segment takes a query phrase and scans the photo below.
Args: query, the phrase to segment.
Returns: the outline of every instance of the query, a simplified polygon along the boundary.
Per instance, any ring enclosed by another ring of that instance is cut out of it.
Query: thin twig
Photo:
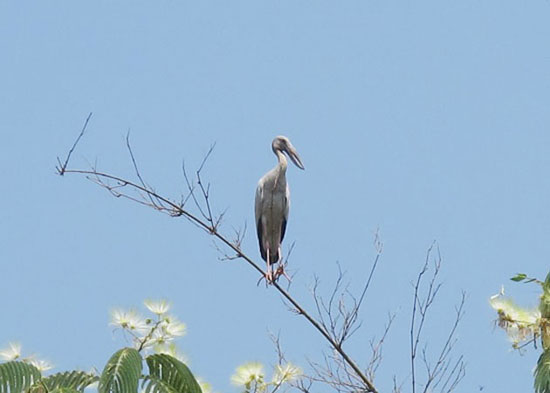
[[[90,112],[87,117],[83,126],[80,133],[76,139],[73,145],[70,149],[68,153],[64,163],[62,164],[58,156],[57,159],[59,166],[56,166],[56,169],[59,175],[63,176],[65,172],[71,156],[77,145],[84,134],[87,127],[89,121],[92,115],[92,112]]]
[[[382,243],[380,240],[378,229],[375,234],[375,238],[374,242],[377,253],[374,261],[371,268],[369,275],[362,292],[354,312],[354,317],[356,316],[363,301],[366,293],[368,289],[378,262],[380,257],[382,253]]]
[[[133,166],[136,174],[142,186],[147,189],[149,188],[146,184],[142,177],[135,159],[135,157],[132,150],[130,142],[130,130],[128,130],[126,137],[126,143],[127,149],[130,155]],[[155,203],[151,196],[151,194],[146,194],[150,200],[150,202],[154,205],[156,204]]]
[[[371,359],[367,368],[367,374],[372,382],[374,381],[376,372],[382,360],[382,351],[383,345],[391,327],[396,316],[395,314],[390,314],[388,317],[388,321],[385,327],[382,335],[375,345],[373,339],[370,343],[372,354]]]
[[[452,392],[465,374],[465,366],[461,355],[452,367],[452,360],[450,356],[456,342],[455,334],[463,315],[463,310],[466,296],[463,291],[460,302],[456,309],[456,316],[453,324],[441,349],[438,357],[433,366],[430,362],[427,349],[427,344],[423,344],[420,354],[426,371],[426,380],[423,385],[422,393],[432,392],[442,384],[438,391],[445,393]],[[432,275],[427,283],[424,295],[420,294],[423,279],[429,269],[430,260],[436,243],[434,241],[427,251],[425,262],[414,285],[414,292],[410,331],[410,351],[412,392],[415,392],[418,384],[417,379],[416,361],[428,312],[439,292],[441,285],[437,280],[441,264],[441,254],[437,248],[437,254],[434,258],[434,266]]]

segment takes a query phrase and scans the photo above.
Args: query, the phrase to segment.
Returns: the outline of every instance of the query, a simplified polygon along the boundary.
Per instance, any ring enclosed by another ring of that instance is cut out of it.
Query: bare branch
[[[68,153],[64,163],[62,164],[58,156],[57,158],[58,166],[56,166],[57,173],[61,176],[63,176],[65,172],[71,156],[77,145],[84,134],[87,127],[89,121],[92,115],[92,112],[90,112],[87,117],[83,126],[80,133],[76,139],[73,145],[70,149]]]
[[[364,299],[366,293],[368,289],[378,263],[380,257],[382,253],[383,245],[380,238],[378,229],[375,234],[374,244],[376,252],[376,256],[371,268],[369,275],[362,292],[353,314],[353,318],[356,318],[359,310]]]
[[[132,150],[130,142],[130,130],[128,130],[126,137],[126,143],[127,149],[130,155],[133,166],[136,174],[139,180],[141,185],[146,189],[150,189],[150,187],[146,184],[141,175]],[[146,195],[149,199],[152,205],[156,206],[156,204],[151,194],[147,193]]]
[[[414,287],[414,291],[410,331],[410,348],[412,392],[414,393],[418,385],[416,362],[419,355],[419,347],[422,342],[422,335],[429,310],[438,294],[442,284],[437,281],[441,264],[441,255],[438,248],[435,257],[433,253],[436,243],[434,242],[428,249],[424,265],[417,277]],[[441,392],[450,393],[465,375],[465,367],[462,356],[453,364],[451,353],[456,342],[455,334],[463,315],[463,309],[465,302],[465,293],[462,293],[461,300],[455,310],[456,316],[453,324],[441,349],[438,357],[433,366],[430,361],[426,345],[425,343],[420,351],[420,356],[426,372],[426,381],[422,384],[424,393],[432,392],[439,387]],[[428,271],[433,256],[433,272],[428,282],[424,295],[421,294],[424,277]]]
[[[219,232],[219,224],[223,213],[217,218],[213,217],[210,202],[210,185],[205,186],[200,175],[203,168],[214,147],[213,144],[196,172],[197,178],[197,183],[201,192],[202,205],[195,194],[195,186],[188,176],[183,163],[182,168],[189,195],[178,204],[159,194],[144,182],[138,174],[139,184],[108,173],[99,172],[94,168],[87,170],[61,168],[63,173],[72,173],[84,175],[98,185],[111,193],[114,197],[123,197],[168,214],[173,217],[182,216],[220,241],[230,249],[236,253],[237,257],[242,259],[263,276],[264,272],[253,260],[241,251],[240,245],[235,243]],[[332,358],[337,360],[347,374],[349,379],[357,381],[354,386],[362,391],[378,393],[373,384],[365,374],[342,348],[342,340],[331,334],[324,324],[311,316],[278,282],[274,281],[271,286],[277,290],[297,314],[301,315],[326,339],[337,354]],[[185,202],[191,198],[203,219],[184,208]],[[340,315],[349,315],[345,308],[339,307]],[[132,190],[138,193],[137,197],[129,194]],[[134,165],[135,172],[139,173],[137,165]],[[133,154],[130,154],[135,164]],[[336,331],[334,326],[332,332]],[[114,185],[108,183],[112,181]]]
[[[388,317],[388,321],[385,326],[383,333],[380,339],[375,343],[373,339],[370,342],[370,346],[372,354],[371,359],[367,367],[366,372],[370,380],[374,381],[376,372],[383,358],[382,354],[382,350],[384,342],[388,334],[396,315],[391,313]]]
[[[349,284],[345,279],[345,273],[337,263],[338,271],[335,282],[326,301],[319,293],[320,282],[318,277],[314,277],[314,281],[310,289],[315,306],[317,320],[323,328],[337,344],[341,348],[346,341],[358,330],[362,323],[358,320],[359,311],[364,300],[382,251],[382,244],[376,232],[375,241],[376,256],[358,299],[349,289]],[[324,363],[309,362],[316,375],[310,376],[311,380],[328,384],[338,391],[350,393],[365,390],[362,387],[364,383],[349,363],[343,358],[339,352],[335,351],[328,355],[324,355]],[[373,381],[375,372],[382,358],[381,352],[383,343],[394,317],[391,317],[383,336],[376,345],[372,340],[371,347],[373,357],[366,370],[365,374],[369,380]]]
[[[188,188],[189,196],[192,198],[195,205],[199,211],[202,217],[206,220],[208,220],[208,216],[203,210],[201,205],[195,195],[195,185],[190,179],[187,174],[185,166],[185,162],[183,160],[182,165],[182,170],[186,184]]]

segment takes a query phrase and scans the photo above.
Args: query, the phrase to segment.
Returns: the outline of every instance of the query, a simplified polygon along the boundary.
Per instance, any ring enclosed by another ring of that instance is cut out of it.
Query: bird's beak
[[[303,170],[305,169],[305,168],[295,148],[291,145],[288,145],[286,151],[287,153],[292,162],[299,168]]]

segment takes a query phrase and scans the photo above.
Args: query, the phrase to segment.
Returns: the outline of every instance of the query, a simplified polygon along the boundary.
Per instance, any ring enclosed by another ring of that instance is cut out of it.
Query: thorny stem
[[[181,206],[151,190],[143,181],[141,185],[122,178],[106,173],[96,171],[94,167],[90,170],[67,169],[70,155],[83,134],[89,119],[89,116],[76,142],[71,149],[65,163],[57,168],[58,174],[62,175],[66,173],[82,174],[87,176],[90,180],[109,179],[117,182],[119,186],[128,186],[144,193],[169,207],[160,206],[154,203],[150,205],[158,210],[164,211],[169,210],[173,216],[183,216],[219,240],[235,252],[237,256],[245,260],[250,266],[263,275],[264,271],[249,257],[241,251],[240,247],[238,247],[218,232],[216,225],[210,220],[212,216],[207,216],[207,220],[213,224],[209,225],[191,213],[186,210]],[[284,289],[277,282],[273,282],[272,285],[281,295],[293,305],[297,313],[303,315],[313,326],[330,344],[341,356],[345,362],[349,365],[364,384],[367,392],[378,393],[374,385],[351,358],[347,354],[339,343],[335,341],[323,327]],[[98,184],[112,192],[114,186],[110,186],[104,183],[96,181]]]

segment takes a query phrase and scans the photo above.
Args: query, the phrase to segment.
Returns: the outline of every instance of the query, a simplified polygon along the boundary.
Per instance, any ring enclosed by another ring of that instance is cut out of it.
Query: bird
[[[281,260],[281,246],[285,233],[289,214],[290,200],[289,188],[286,180],[287,160],[285,153],[298,168],[304,170],[305,168],[295,148],[286,136],[276,136],[272,142],[272,149],[278,160],[278,164],[259,180],[255,197],[255,218],[260,251],[262,259],[266,262],[267,266],[265,277],[267,283],[273,283],[284,271],[281,264],[274,277],[272,267]]]

